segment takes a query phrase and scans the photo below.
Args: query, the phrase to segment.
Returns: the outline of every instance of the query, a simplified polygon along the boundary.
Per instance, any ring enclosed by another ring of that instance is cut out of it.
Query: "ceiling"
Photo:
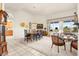
[[[26,12],[37,15],[48,15],[54,13],[56,13],[69,10],[74,9],[78,8],[77,7],[77,4],[75,3],[6,3],[5,6],[6,10],[18,11],[22,11]]]

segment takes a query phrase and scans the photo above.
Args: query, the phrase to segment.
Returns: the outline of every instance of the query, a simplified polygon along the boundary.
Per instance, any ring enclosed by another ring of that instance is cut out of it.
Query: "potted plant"
[[[66,26],[65,26],[63,30],[66,34],[67,33],[70,32],[70,28]]]

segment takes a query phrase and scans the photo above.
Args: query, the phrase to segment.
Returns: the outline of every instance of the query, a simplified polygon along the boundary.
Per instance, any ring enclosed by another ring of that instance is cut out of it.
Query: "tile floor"
[[[7,38],[8,48],[8,54],[4,56],[77,56],[77,50],[73,49],[73,51],[71,54],[70,49],[70,43],[68,43],[70,42],[66,43],[66,48],[67,48],[65,52],[63,47],[64,46],[60,47],[60,53],[57,52],[57,48],[54,44],[54,47],[52,49],[50,48],[51,44],[51,38],[49,37],[44,37],[42,38],[41,39],[41,40],[31,42],[27,43],[26,40],[25,42],[23,38],[17,39],[15,39]]]
[[[18,41],[17,40],[7,39],[8,45],[8,55],[5,56],[44,56],[44,55],[37,51],[33,49],[28,47],[27,45],[23,44],[22,44]],[[24,43],[26,43],[25,41]]]

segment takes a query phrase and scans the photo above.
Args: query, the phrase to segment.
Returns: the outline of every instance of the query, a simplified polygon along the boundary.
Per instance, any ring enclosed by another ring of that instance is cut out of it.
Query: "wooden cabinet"
[[[0,35],[0,56],[6,53],[8,53],[7,46],[6,38],[5,31],[6,27],[4,26],[7,24],[3,24],[7,22],[7,17],[8,15],[5,11],[1,10],[0,11],[0,28],[1,26]],[[2,16],[3,16],[3,17],[2,18]]]
[[[3,52],[2,51],[2,46],[0,44],[0,56],[1,56]]]

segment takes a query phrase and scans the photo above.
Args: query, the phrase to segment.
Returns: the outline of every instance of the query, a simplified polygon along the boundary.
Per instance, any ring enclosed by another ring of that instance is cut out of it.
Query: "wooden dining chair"
[[[53,46],[53,44],[57,46],[58,46],[58,54],[59,52],[59,46],[64,46],[64,50],[66,50],[66,48],[65,41],[60,38],[60,37],[53,35],[51,36],[52,40],[52,44],[51,49]]]
[[[30,33],[29,32],[26,36],[26,39],[24,39],[28,41],[26,42],[31,41],[32,41],[32,37]]]
[[[72,48],[76,49],[77,51],[78,49],[78,40],[72,40],[70,48],[70,52],[72,52]]]

